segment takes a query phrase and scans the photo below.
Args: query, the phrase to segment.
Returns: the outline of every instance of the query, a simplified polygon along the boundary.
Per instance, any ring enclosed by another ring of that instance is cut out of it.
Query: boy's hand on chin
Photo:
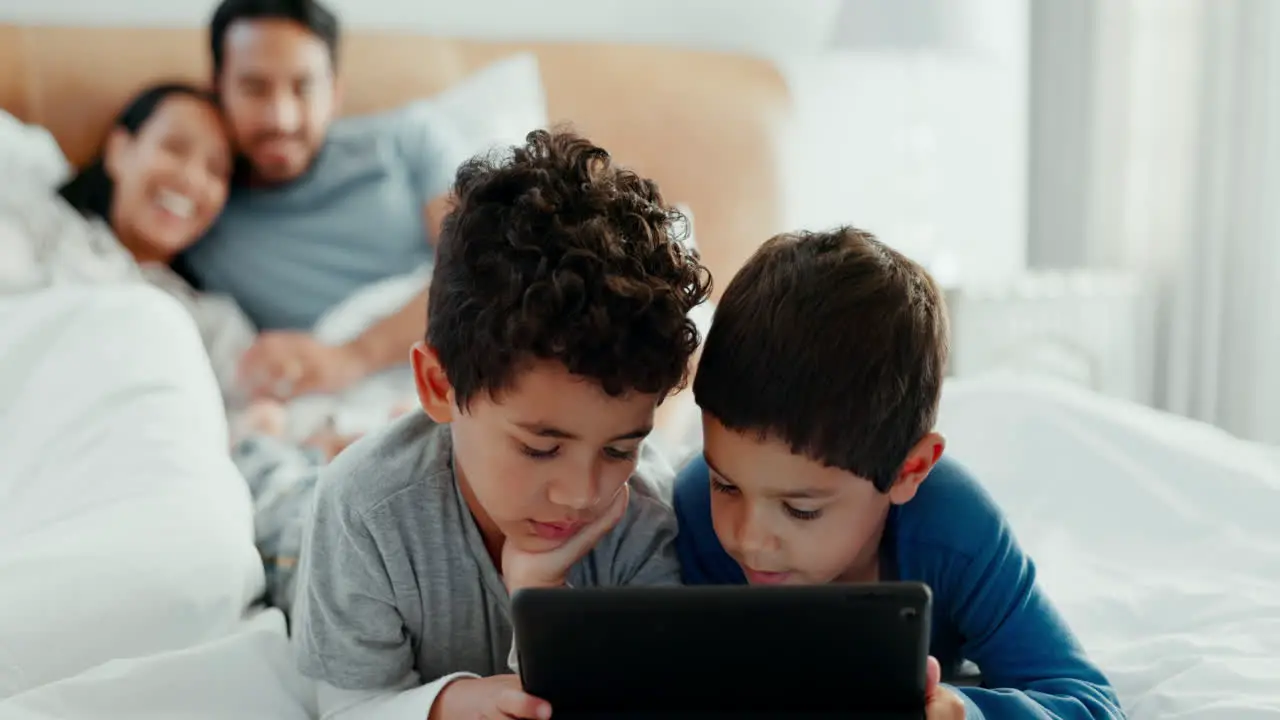
[[[484,678],[468,678],[455,680],[447,684],[441,691],[432,706],[428,720],[504,720],[508,718],[518,720],[549,720],[552,708],[548,702],[524,693],[519,677],[509,674]]]
[[[509,593],[514,594],[517,589],[535,587],[556,587],[564,584],[569,569],[592,549],[622,518],[628,505],[630,492],[629,484],[624,483],[602,514],[558,547],[544,552],[528,552],[520,550],[512,542],[505,542],[502,551],[502,574]]]
[[[951,689],[940,684],[941,669],[938,662],[934,657],[929,657],[927,663],[926,692],[926,720],[964,720],[966,716],[964,701]]]

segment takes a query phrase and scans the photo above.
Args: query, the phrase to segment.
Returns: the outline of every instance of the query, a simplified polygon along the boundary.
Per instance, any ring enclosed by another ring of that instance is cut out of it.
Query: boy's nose
[[[552,503],[562,507],[570,508],[576,511],[585,511],[595,506],[600,501],[600,467],[598,463],[593,463],[574,473],[561,475],[559,479],[551,483],[548,494]]]
[[[774,551],[778,545],[776,536],[769,529],[766,522],[748,507],[742,514],[738,522],[737,540],[743,554],[748,555]]]

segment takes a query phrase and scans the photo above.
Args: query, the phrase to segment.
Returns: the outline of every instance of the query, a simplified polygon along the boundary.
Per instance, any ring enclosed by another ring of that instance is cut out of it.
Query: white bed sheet
[[[954,456],[973,469],[1010,516],[1020,540],[1037,562],[1040,578],[1081,639],[1112,680],[1133,719],[1240,720],[1280,717],[1280,522],[1280,478],[1274,450],[1237,440],[1213,428],[1066,386],[1008,378],[950,384],[946,391],[940,423]]]
[[[225,636],[182,649],[139,658],[111,661],[76,676],[33,689],[0,702],[0,717],[4,720],[137,720],[145,717],[190,720],[308,720],[316,715],[314,685],[299,676],[289,651],[282,614],[275,610],[268,610],[246,620]]]
[[[198,362],[198,339],[175,303],[147,288],[97,288],[0,301],[0,581],[0,719],[186,717],[201,720],[308,717],[315,709],[310,685],[293,670],[280,616],[270,611],[244,620],[243,606],[261,587],[246,492],[221,451],[221,423],[212,374]],[[1239,441],[1210,428],[1070,388],[1008,378],[949,384],[940,423],[954,454],[974,470],[1006,509],[1023,543],[1038,561],[1042,580],[1090,651],[1111,677],[1133,718],[1243,720],[1280,717],[1280,530],[1280,472],[1275,451]]]

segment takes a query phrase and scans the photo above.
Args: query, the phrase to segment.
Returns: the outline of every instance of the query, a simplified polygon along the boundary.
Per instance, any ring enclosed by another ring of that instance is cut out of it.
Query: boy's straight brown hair
[[[778,235],[765,242],[730,283],[714,316],[693,385],[696,403],[730,430],[781,439],[796,453],[869,480],[883,493],[891,486],[912,447],[933,429],[948,354],[949,334],[945,302],[939,286],[923,268],[861,229],[842,227],[828,232],[800,232]]]

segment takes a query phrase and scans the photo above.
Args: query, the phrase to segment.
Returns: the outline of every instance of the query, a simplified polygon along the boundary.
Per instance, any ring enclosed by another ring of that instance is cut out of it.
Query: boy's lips
[[[750,585],[771,585],[782,584],[790,577],[791,573],[787,572],[777,572],[759,571],[743,566],[743,571]]]
[[[530,524],[533,534],[540,538],[548,540],[565,540],[574,535],[583,527],[584,523],[567,521],[563,522],[542,522],[530,520]]]

